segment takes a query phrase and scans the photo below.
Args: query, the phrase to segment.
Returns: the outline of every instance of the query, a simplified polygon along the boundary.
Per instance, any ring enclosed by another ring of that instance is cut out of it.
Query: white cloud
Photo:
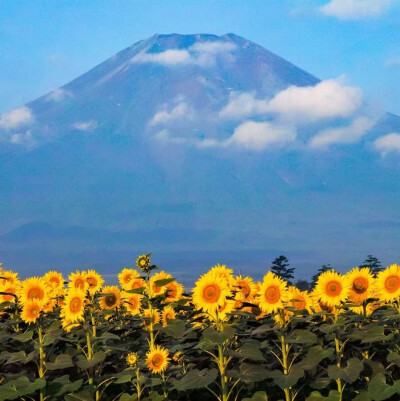
[[[224,118],[239,119],[249,116],[261,114],[264,114],[268,112],[268,101],[261,99],[256,99],[253,94],[247,93],[237,94],[233,93],[230,97],[229,103],[220,111],[219,115]]]
[[[34,121],[33,113],[31,109],[25,106],[21,107],[7,111],[0,115],[0,128],[10,129],[14,129],[21,126],[21,125],[25,125],[30,123]]]
[[[331,0],[330,2],[319,8],[319,9],[323,14],[345,20],[353,20],[376,17],[380,15],[390,7],[394,0]]]
[[[268,102],[268,110],[272,112],[280,114],[283,118],[300,121],[316,121],[322,119],[342,117],[347,117],[354,113],[362,104],[362,91],[358,88],[354,87],[344,86],[337,80],[325,80],[314,86],[300,87],[292,86],[280,92],[272,99]]]
[[[400,133],[390,133],[375,140],[374,143],[375,148],[381,152],[383,156],[384,155],[390,152],[400,152]]]
[[[60,102],[65,99],[73,97],[73,95],[71,91],[62,88],[58,88],[48,94],[45,99],[48,101]]]
[[[27,147],[31,147],[35,145],[36,141],[34,139],[32,134],[30,130],[24,131],[26,132],[12,134],[9,139],[10,142],[17,145],[22,145]]]
[[[168,129],[164,129],[160,131],[153,137],[157,140],[161,142],[168,142],[178,144],[182,144],[188,141],[185,138],[181,137],[175,137],[171,135]]]
[[[98,123],[97,122],[93,120],[88,120],[90,121],[77,122],[73,124],[72,123],[72,128],[73,128],[80,131],[92,131],[96,129],[98,125]]]
[[[204,66],[211,65],[215,62],[217,56],[230,54],[236,47],[236,46],[233,42],[216,41],[214,42],[197,42],[191,46],[190,46],[188,50],[184,49],[169,49],[163,52],[158,53],[154,52],[150,53],[142,52],[133,57],[129,62],[137,64],[148,63],[156,63],[169,66],[178,65],[196,64]]]
[[[140,53],[133,57],[131,60],[132,63],[157,63],[165,65],[188,64],[193,62],[192,58],[187,50],[170,49],[163,52],[157,53]]]
[[[149,123],[149,126],[152,126],[160,124],[164,124],[175,120],[184,118],[189,119],[193,117],[193,112],[192,108],[188,106],[186,102],[180,102],[169,111],[165,109],[157,112]]]
[[[227,146],[236,145],[251,150],[259,151],[264,149],[271,144],[282,143],[294,141],[296,137],[296,132],[293,128],[274,125],[268,122],[263,122],[247,121],[238,126],[231,137],[225,141],[224,145]]]
[[[314,148],[325,148],[330,145],[337,144],[345,144],[358,142],[374,125],[375,121],[369,118],[364,117],[357,118],[348,126],[333,128],[326,129],[321,131],[315,136],[311,139],[310,146]]]

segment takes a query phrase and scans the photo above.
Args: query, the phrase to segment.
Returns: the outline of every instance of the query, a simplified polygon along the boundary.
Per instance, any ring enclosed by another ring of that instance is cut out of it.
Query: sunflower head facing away
[[[400,265],[394,264],[389,266],[384,270],[379,273],[376,280],[376,288],[379,298],[385,302],[391,302],[399,299],[400,295]]]
[[[150,260],[150,256],[149,254],[147,255],[141,255],[137,258],[136,263],[137,267],[142,271],[146,273],[147,273],[150,271],[150,267],[151,263]]]
[[[267,313],[274,313],[279,310],[284,308],[284,304],[287,300],[287,283],[282,279],[274,274],[273,272],[269,271],[264,277],[258,293],[258,305],[262,312]]]
[[[146,360],[148,368],[151,372],[156,374],[164,372],[169,364],[169,360],[168,355],[169,355],[168,350],[160,346],[155,346],[148,351],[146,355]]]
[[[356,267],[346,274],[348,281],[350,285],[349,296],[350,301],[358,304],[363,302],[370,298],[374,282],[374,278],[372,273],[369,268],[361,268]]]
[[[350,285],[347,277],[340,274],[332,270],[323,273],[319,275],[317,283],[315,289],[315,295],[319,298],[323,305],[325,305],[328,307],[332,307],[339,306],[341,302],[345,301],[349,293]]]
[[[195,283],[195,287],[193,291],[193,302],[197,308],[202,310],[207,313],[215,313],[225,302],[227,297],[231,296],[227,281],[224,277],[210,271],[204,275]]]
[[[112,310],[118,307],[119,307],[121,300],[121,296],[119,288],[116,286],[104,286],[102,292],[104,295],[103,294],[100,298],[99,304],[100,304],[101,309]]]

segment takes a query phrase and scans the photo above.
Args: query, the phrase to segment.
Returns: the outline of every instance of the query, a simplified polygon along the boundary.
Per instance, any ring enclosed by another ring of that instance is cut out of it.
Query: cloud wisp
[[[319,8],[319,10],[322,14],[344,20],[357,20],[377,17],[389,9],[393,2],[393,0],[331,0],[330,2]]]
[[[330,128],[319,131],[316,136],[314,136],[310,142],[310,147],[315,148],[327,148],[331,145],[338,144],[346,144],[355,143],[359,141],[374,125],[375,121],[367,117],[357,117],[349,126]]]
[[[390,133],[375,140],[374,143],[374,147],[379,151],[380,151],[383,156],[391,152],[396,152],[400,153],[400,133]]]
[[[154,116],[150,121],[148,125],[153,126],[160,124],[164,124],[180,119],[191,119],[193,116],[193,109],[185,102],[180,102],[169,111],[165,107],[162,109],[156,112]]]
[[[32,123],[34,120],[34,116],[32,110],[26,106],[21,107],[17,108],[5,112],[0,115],[0,128],[7,129],[15,129],[28,124]]]
[[[87,120],[89,121],[85,121],[77,122],[72,124],[72,128],[73,128],[79,131],[84,131],[88,132],[93,131],[98,127],[98,125],[97,121],[91,120]]]
[[[60,102],[68,98],[72,98],[73,96],[72,92],[68,90],[61,88],[57,88],[48,94],[45,98],[46,101],[49,101]]]

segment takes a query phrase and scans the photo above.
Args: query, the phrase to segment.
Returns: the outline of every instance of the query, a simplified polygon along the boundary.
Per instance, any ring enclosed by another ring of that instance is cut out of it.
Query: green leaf
[[[172,337],[176,339],[182,338],[185,332],[185,322],[181,320],[177,319],[175,320],[168,321],[168,325],[164,327],[161,328],[161,331],[168,336]]]
[[[391,386],[386,383],[386,379],[384,375],[378,374],[372,378],[368,385],[368,394],[371,400],[376,401],[382,401],[387,399],[391,397],[396,394],[400,394],[400,380],[395,381],[393,385]]]
[[[293,366],[287,375],[283,374],[283,372],[279,370],[275,370],[271,372],[268,373],[268,377],[273,379],[274,382],[282,389],[284,389],[292,387],[297,383],[300,378],[304,376],[304,372],[302,368],[299,366]]]
[[[12,400],[19,399],[25,395],[29,395],[45,387],[46,385],[46,379],[37,379],[31,383],[26,376],[21,376],[14,380],[11,380],[5,384],[0,386],[0,401],[7,400]]]
[[[202,369],[204,370],[192,369],[187,373],[179,380],[175,380],[173,383],[175,387],[178,391],[185,391],[191,389],[196,389],[203,388],[208,386],[216,380],[218,376],[218,371],[214,368],[212,369]]]
[[[166,279],[156,280],[154,283],[155,286],[158,287],[162,287],[167,285],[175,281],[175,278],[168,278]]]
[[[239,373],[240,371],[239,377],[244,381],[248,383],[251,383],[260,381],[265,380],[268,376],[267,372],[264,366],[260,364],[255,364],[241,363],[239,369]]]
[[[72,357],[68,354],[60,354],[59,356],[58,354],[54,362],[47,362],[45,363],[46,367],[48,370],[64,369],[74,366],[72,361]]]
[[[318,392],[316,391],[311,393],[306,399],[306,401],[339,401],[341,400],[341,396],[339,392],[335,390],[332,390],[328,393],[330,394],[326,397],[322,395]]]
[[[356,358],[352,358],[347,362],[347,366],[344,368],[340,368],[335,365],[330,365],[328,368],[328,374],[329,378],[335,380],[339,378],[349,383],[352,383],[359,378],[359,376],[364,367],[362,362]]]
[[[105,360],[106,356],[105,352],[101,351],[99,351],[93,355],[92,359],[86,359],[86,358],[79,360],[76,364],[79,368],[84,369],[89,369],[102,362]]]
[[[119,399],[119,401],[137,401],[138,399],[137,395],[136,394],[132,395],[130,395],[126,393],[124,393],[124,395],[123,393]]]
[[[21,342],[26,342],[32,340],[33,335],[33,331],[29,331],[29,330],[25,332],[20,334],[16,335],[13,336],[13,340]]]
[[[218,331],[211,327],[209,327],[203,331],[203,336],[202,334],[201,342],[203,342],[207,344],[216,345],[221,345],[226,341],[235,335],[235,330],[231,327],[227,327],[221,332]]]
[[[131,382],[132,378],[132,375],[129,374],[125,374],[120,376],[119,377],[114,383],[115,384],[123,384],[129,382]]]
[[[323,359],[331,357],[334,353],[336,351],[332,348],[323,349],[320,345],[315,345],[317,346],[310,347],[307,352],[307,354],[301,363],[304,370],[309,370],[317,366]]]
[[[253,342],[245,343],[240,347],[238,351],[238,355],[240,358],[253,360],[254,361],[264,361],[264,358],[262,353],[260,350],[260,344],[257,340]]]
[[[266,391],[259,391],[255,393],[254,393],[252,397],[250,398],[243,398],[242,401],[268,401],[268,398],[266,393],[264,392]]]
[[[308,330],[297,329],[292,332],[290,336],[287,337],[287,343],[294,344],[301,344],[312,345],[316,343],[317,343],[317,338],[316,334]]]

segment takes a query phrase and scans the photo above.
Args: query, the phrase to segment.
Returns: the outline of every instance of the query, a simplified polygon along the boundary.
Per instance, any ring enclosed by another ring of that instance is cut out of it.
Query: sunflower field
[[[140,255],[134,268],[124,268],[118,276],[119,286],[104,285],[103,277],[93,270],[71,272],[66,282],[61,273],[52,270],[42,277],[18,278],[18,273],[0,268],[0,400],[74,400],[159,401],[163,400],[202,401],[271,401],[278,400],[337,401],[346,400],[365,401],[400,400],[400,265],[391,265],[374,277],[369,268],[355,268],[343,275],[332,270],[322,273],[312,291],[301,291],[270,272],[266,272],[262,282],[255,282],[251,277],[238,275],[224,265],[216,265],[198,279],[190,293],[170,275],[151,264],[150,255]]]

